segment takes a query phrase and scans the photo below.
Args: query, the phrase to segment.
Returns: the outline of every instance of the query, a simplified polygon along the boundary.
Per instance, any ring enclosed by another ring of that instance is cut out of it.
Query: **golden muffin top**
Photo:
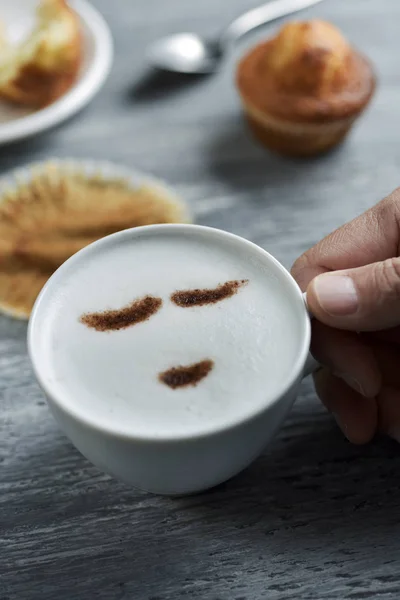
[[[375,85],[375,78],[369,61],[353,48],[335,26],[322,20],[312,20],[304,22],[295,21],[285,24],[278,32],[276,36],[256,46],[243,58],[238,67],[237,78],[238,86],[243,98],[260,109],[291,120],[321,121],[352,116],[363,108],[372,95]]]

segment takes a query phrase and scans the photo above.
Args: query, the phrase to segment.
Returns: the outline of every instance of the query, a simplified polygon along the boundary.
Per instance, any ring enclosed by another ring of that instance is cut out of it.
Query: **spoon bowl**
[[[221,53],[216,44],[205,40],[193,33],[181,33],[161,39],[152,46],[148,54],[148,58],[151,64],[156,67],[163,70],[191,74],[211,73],[217,70],[220,63]]]
[[[245,34],[264,24],[317,4],[322,0],[272,0],[268,3],[245,13],[232,22],[215,40],[208,40],[193,33],[182,33],[173,35],[158,41],[150,47],[148,54],[148,60],[154,67],[166,71],[190,74],[205,74],[215,72],[221,65],[223,59],[234,43]]]

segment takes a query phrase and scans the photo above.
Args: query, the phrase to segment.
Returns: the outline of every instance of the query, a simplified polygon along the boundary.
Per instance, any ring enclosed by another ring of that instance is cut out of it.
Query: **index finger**
[[[294,264],[291,270],[293,276],[303,291],[307,289],[308,283],[318,275],[329,271],[340,270],[364,266],[368,264],[381,261],[398,255],[399,245],[400,215],[400,188],[397,188],[394,192],[366,212],[339,228],[302,255]]]

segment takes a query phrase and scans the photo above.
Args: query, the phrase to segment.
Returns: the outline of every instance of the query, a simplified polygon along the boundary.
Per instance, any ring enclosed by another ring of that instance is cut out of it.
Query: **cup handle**
[[[311,353],[309,351],[308,355],[304,368],[304,375],[302,376],[306,377],[310,375],[320,368],[320,364],[315,360]],[[313,317],[312,313],[309,311],[307,303],[306,293],[303,293],[303,297],[310,319],[314,318]]]

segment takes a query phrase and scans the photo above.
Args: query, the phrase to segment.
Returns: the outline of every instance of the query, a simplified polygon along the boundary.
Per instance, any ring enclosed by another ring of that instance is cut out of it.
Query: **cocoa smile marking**
[[[190,386],[195,386],[210,373],[214,366],[214,361],[207,359],[187,366],[180,366],[172,368],[159,374],[159,381],[172,389]]]
[[[117,310],[108,310],[96,313],[88,313],[81,316],[80,321],[89,327],[99,331],[113,331],[127,328],[136,324],[147,320],[161,308],[163,299],[150,296],[146,296],[136,300],[127,306]]]
[[[248,283],[247,279],[243,280],[232,280],[219,285],[215,288],[209,289],[197,289],[177,291],[170,296],[171,301],[180,307],[202,306],[208,304],[214,304],[230,297],[237,293],[240,288]]]

